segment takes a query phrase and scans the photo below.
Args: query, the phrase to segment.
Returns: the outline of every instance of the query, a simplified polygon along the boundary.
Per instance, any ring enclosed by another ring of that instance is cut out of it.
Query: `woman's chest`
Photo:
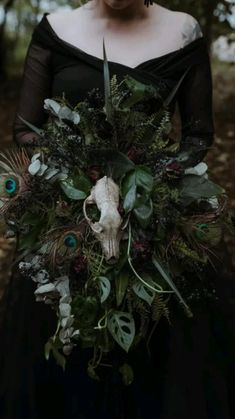
[[[69,54],[65,55],[54,52],[52,55],[52,96],[62,96],[63,93],[68,101],[74,106],[80,101],[84,100],[87,96],[88,92],[97,88],[104,97],[104,86],[103,61],[87,54],[84,54],[79,51],[73,50],[76,54],[73,56]],[[137,67],[133,68],[113,62],[109,62],[110,79],[115,75],[120,82],[127,75],[132,77],[143,83],[152,84],[159,86],[160,94],[165,98],[174,86],[181,72],[170,73],[164,63],[161,64],[152,60],[150,60]]]

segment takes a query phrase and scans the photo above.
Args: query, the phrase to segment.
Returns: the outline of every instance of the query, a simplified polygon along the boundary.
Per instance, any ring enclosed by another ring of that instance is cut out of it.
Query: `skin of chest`
[[[115,19],[105,16],[100,17],[97,13],[96,8],[96,3],[91,0],[88,4],[72,11],[55,13],[47,16],[50,24],[58,36],[65,41],[91,55],[102,58],[103,54],[102,46],[104,37],[107,55],[109,60],[133,67],[147,60],[158,57],[183,47],[186,43],[193,40],[192,30],[192,23],[188,22],[187,15],[184,13],[171,11],[156,4],[151,7],[151,13],[149,12],[144,17]],[[109,0],[99,0],[105,2]]]

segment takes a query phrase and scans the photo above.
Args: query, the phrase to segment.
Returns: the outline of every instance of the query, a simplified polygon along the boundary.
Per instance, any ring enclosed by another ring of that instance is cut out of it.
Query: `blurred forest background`
[[[214,106],[214,115],[216,128],[215,143],[207,158],[209,165],[211,177],[225,187],[229,195],[232,209],[235,213],[235,88],[235,59],[231,62],[221,61],[212,54],[213,42],[220,36],[235,33],[235,0],[162,0],[157,3],[174,10],[184,11],[193,15],[200,23],[208,43],[208,47],[211,52],[211,59],[214,90],[213,94]],[[32,31],[41,18],[44,12],[51,12],[58,9],[77,7],[83,3],[76,0],[0,0],[0,148],[12,145],[12,123],[17,104],[20,87],[25,55],[30,41]],[[235,268],[235,238],[228,236],[225,240]]]

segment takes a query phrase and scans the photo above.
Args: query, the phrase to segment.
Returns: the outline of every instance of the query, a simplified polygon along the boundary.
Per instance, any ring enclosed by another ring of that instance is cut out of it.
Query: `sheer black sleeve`
[[[181,119],[182,128],[180,146],[180,151],[191,151],[190,158],[188,162],[190,165],[194,165],[200,162],[205,157],[208,150],[211,146],[214,140],[214,129],[213,106],[212,79],[211,66],[209,53],[205,42],[205,46],[202,51],[198,60],[198,62],[194,63],[182,83],[179,90],[178,97],[178,102]]]
[[[13,139],[18,145],[27,144],[31,144],[39,137],[36,133],[32,131],[22,122],[18,116],[19,115],[29,122],[38,127],[41,127],[48,117],[43,107],[44,103],[44,99],[50,97],[51,91],[52,78],[50,64],[51,53],[49,49],[46,49],[31,40],[26,56],[24,65],[24,69],[18,105],[13,124]]]

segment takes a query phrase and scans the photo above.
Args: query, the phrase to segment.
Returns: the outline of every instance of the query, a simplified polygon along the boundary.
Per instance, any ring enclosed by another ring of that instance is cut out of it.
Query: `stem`
[[[107,328],[107,320],[108,314],[109,314],[111,310],[107,311],[106,311],[105,315],[101,317],[99,321],[98,320],[98,325],[95,327],[93,328],[96,330],[101,330]],[[102,322],[104,321],[104,323],[102,326]]]
[[[132,263],[131,257],[130,254],[131,236],[131,225],[129,222],[129,228],[128,247],[127,253],[128,257],[128,262],[133,272],[138,279],[148,288],[155,292],[163,294],[164,293],[173,293],[173,291],[169,291],[163,290],[163,288],[158,284],[155,285],[159,288],[156,288],[147,283],[136,271]]]

